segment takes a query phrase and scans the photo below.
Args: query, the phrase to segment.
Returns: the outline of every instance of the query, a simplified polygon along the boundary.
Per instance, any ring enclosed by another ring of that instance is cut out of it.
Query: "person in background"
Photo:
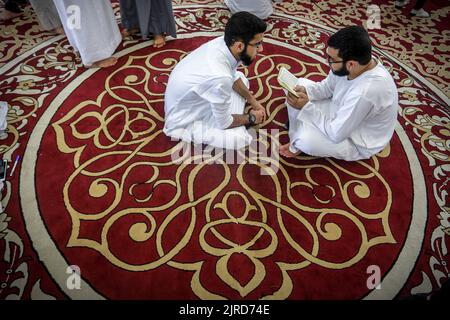
[[[154,47],[159,48],[164,46],[166,42],[166,36],[169,35],[176,38],[176,25],[173,13],[172,4],[170,0],[154,0],[150,1],[146,0],[119,0],[120,5],[122,22],[124,28],[122,35],[125,37],[140,32],[143,39],[145,39],[151,34],[153,35]]]
[[[273,12],[273,2],[280,2],[283,0],[247,0],[243,1],[241,0],[225,0],[225,4],[230,10],[232,14],[242,11],[246,11],[251,13],[255,15],[261,19],[265,19],[269,17]]]
[[[412,16],[421,17],[425,18],[430,17],[430,14],[426,11],[423,8],[426,2],[426,0],[417,0],[414,7],[410,12]],[[395,1],[395,7],[399,9],[405,6],[409,3],[409,0],[397,0],[399,1]]]
[[[54,4],[53,0],[30,0],[30,3],[34,10],[37,16],[38,20],[40,24],[44,30],[59,34],[64,34],[64,30],[56,8]]]

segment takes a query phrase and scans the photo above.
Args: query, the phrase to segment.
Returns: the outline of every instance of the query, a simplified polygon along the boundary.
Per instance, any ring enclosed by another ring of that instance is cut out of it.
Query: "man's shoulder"
[[[364,100],[369,101],[376,105],[387,104],[381,101],[393,100],[397,95],[397,89],[395,83],[389,73],[384,74],[382,73],[374,73],[369,76],[361,80],[358,85],[353,92],[353,94],[361,96]]]
[[[376,91],[385,89],[391,86],[394,82],[393,77],[385,67],[380,64],[378,64],[375,68],[365,73],[358,85],[366,89],[367,90]]]

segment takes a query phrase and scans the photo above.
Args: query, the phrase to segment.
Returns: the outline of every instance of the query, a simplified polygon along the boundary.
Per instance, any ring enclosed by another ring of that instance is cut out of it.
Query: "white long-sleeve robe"
[[[233,122],[232,114],[243,114],[246,100],[233,90],[233,84],[240,77],[248,88],[249,83],[243,74],[237,71],[238,62],[227,47],[222,36],[206,43],[189,54],[176,65],[169,78],[165,94],[165,121],[164,132],[167,136],[177,139],[198,144],[204,143],[218,148],[233,149],[239,149],[251,144],[252,136],[248,133],[244,126],[227,129]]]
[[[299,111],[288,104],[289,122],[290,152],[302,151],[313,156],[332,157],[349,161],[369,158],[383,149],[389,142],[393,134],[398,113],[398,92],[392,76],[379,62],[376,67],[365,72],[353,80],[337,76],[330,72],[326,79],[320,82],[316,83],[306,79],[299,79],[297,84],[305,86],[310,101]]]
[[[272,0],[225,0],[225,4],[230,10],[232,14],[242,11],[246,11],[251,13],[255,15],[261,19],[265,19],[270,16],[273,12],[273,6]]]
[[[109,58],[117,48],[122,39],[112,8],[110,0],[97,0],[93,1],[77,0],[53,0],[57,9],[66,34],[70,44],[79,52],[84,65],[89,66],[95,62]],[[77,29],[75,14],[76,15],[77,10],[73,11],[71,6],[78,8],[80,14],[79,19],[80,25]]]

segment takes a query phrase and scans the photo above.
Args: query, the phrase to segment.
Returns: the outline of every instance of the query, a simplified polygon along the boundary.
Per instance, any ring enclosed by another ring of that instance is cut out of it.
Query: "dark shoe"
[[[5,9],[10,12],[17,13],[21,13],[22,11],[20,7],[17,2],[13,1],[7,1],[5,4]]]

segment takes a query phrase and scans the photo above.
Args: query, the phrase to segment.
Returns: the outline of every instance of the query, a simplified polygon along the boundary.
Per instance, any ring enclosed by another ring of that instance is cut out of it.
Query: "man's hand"
[[[298,93],[296,94],[303,93],[307,94],[306,88],[304,86],[296,85],[294,89],[295,93],[296,92]]]
[[[266,114],[264,108],[256,110],[253,109],[248,112],[254,115],[256,119],[255,124],[260,124],[265,121]]]
[[[309,101],[308,95],[307,94],[305,88],[300,86],[296,86],[295,90],[297,93],[299,97],[297,97],[289,92],[288,93],[287,98],[287,102],[293,107],[297,109],[302,109]]]
[[[265,122],[266,120],[266,111],[264,107],[263,107],[261,103],[254,98],[251,99],[250,98],[248,102],[249,102],[253,111],[258,111],[263,113],[263,121],[261,122]]]
[[[257,111],[263,115],[263,119],[260,123],[264,122],[266,119],[266,112],[264,107],[258,102],[254,96],[253,92],[252,92],[244,85],[243,80],[239,78],[234,82],[233,86],[233,90],[235,91],[248,102],[251,106],[251,110]]]

